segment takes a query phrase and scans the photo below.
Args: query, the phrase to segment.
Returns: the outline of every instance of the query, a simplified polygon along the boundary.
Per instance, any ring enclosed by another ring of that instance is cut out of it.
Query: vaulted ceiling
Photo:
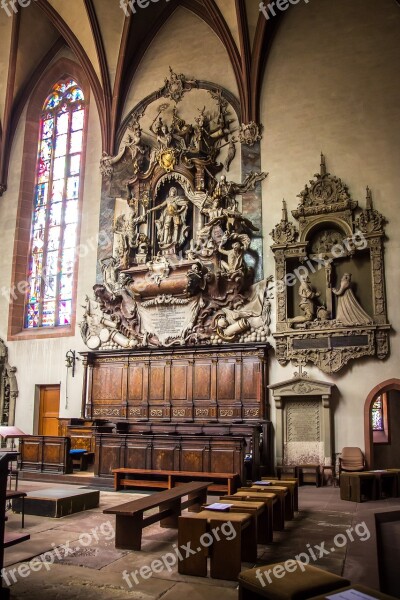
[[[138,9],[133,13],[129,8],[125,11],[121,8],[119,0],[33,0],[25,9],[16,4],[17,12],[13,12],[11,5],[7,3],[9,15],[5,9],[0,12],[0,127],[1,142],[0,193],[6,189],[9,155],[16,128],[27,101],[44,70],[64,47],[73,53],[88,77],[97,105],[101,125],[103,149],[112,154],[116,135],[130,83],[147,48],[162,26],[180,6],[192,11],[212,29],[225,46],[236,78],[244,122],[258,121],[258,99],[264,65],[273,36],[280,22],[280,17],[267,21],[259,11],[257,0],[152,0],[146,8]]]

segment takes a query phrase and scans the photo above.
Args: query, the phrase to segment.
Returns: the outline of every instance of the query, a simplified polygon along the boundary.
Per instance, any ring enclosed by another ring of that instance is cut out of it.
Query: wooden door
[[[48,436],[58,436],[59,432],[59,417],[60,395],[60,385],[55,385],[53,386],[40,386],[39,429],[38,434]]]

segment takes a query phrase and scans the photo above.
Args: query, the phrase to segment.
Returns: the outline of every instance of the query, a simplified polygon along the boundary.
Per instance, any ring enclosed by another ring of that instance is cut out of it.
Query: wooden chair
[[[340,480],[340,475],[342,471],[347,472],[353,472],[364,471],[366,465],[364,456],[360,448],[356,447],[344,447],[339,458],[339,482]]]

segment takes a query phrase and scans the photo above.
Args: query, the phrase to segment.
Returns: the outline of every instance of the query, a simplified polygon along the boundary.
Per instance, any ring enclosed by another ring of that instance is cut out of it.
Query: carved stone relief
[[[94,287],[94,297],[86,297],[81,332],[89,349],[115,349],[142,346],[165,346],[255,341],[266,342],[270,323],[271,278],[256,282],[254,264],[259,258],[252,245],[253,238],[260,235],[259,228],[241,211],[241,197],[255,189],[268,174],[250,171],[241,183],[228,180],[226,175],[236,155],[237,138],[233,135],[240,125],[225,92],[216,86],[201,92],[208,95],[208,107],[185,102],[187,94],[199,93],[199,82],[182,74],[176,74],[172,68],[162,87],[132,112],[115,156],[102,156],[100,166],[110,196],[115,198],[112,254],[100,259],[102,279]],[[252,123],[240,128],[239,139],[242,143],[253,144],[260,139],[260,127]],[[168,101],[158,105],[160,97]],[[225,155],[224,163],[218,160]]]
[[[268,386],[271,390],[275,401],[276,413],[276,441],[277,463],[286,465],[299,464],[330,464],[332,459],[331,422],[330,399],[333,385],[325,382],[311,380],[300,364],[299,372],[294,374],[293,379]]]
[[[251,147],[262,139],[261,130],[262,132],[262,126],[252,121],[247,124],[242,124],[239,133],[239,139],[242,144],[245,144]]]
[[[276,357],[282,365],[289,361],[314,363],[324,372],[330,373],[339,371],[351,360],[367,356],[376,356],[383,360],[389,353],[389,326],[386,310],[383,250],[384,218],[373,207],[371,191],[367,188],[366,209],[359,211],[357,202],[351,199],[347,186],[338,178],[326,172],[325,156],[321,156],[321,169],[300,194],[300,202],[297,209],[292,211],[292,215],[298,222],[298,227],[289,221],[285,202],[281,221],[271,233],[276,266],[277,322],[274,336],[276,340]]]
[[[287,401],[286,408],[287,415],[286,419],[287,427],[287,442],[320,442],[320,402],[309,400],[300,402],[294,401]]]
[[[18,387],[16,375],[17,368],[9,365],[8,358],[8,350],[4,342],[0,338],[0,407],[1,425],[14,425],[16,400],[18,396]]]

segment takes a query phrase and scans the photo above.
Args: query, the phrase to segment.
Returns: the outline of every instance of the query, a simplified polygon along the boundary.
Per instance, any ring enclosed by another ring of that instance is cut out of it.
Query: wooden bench
[[[236,512],[247,513],[254,515],[256,520],[257,540],[258,544],[267,544],[271,542],[270,535],[272,530],[269,525],[268,512],[268,504],[261,500],[260,502],[255,501],[251,502],[239,499],[232,496],[227,500],[223,497],[218,500],[218,503],[230,507],[226,509],[227,514]],[[204,505],[201,510],[208,510],[208,505]]]
[[[271,543],[273,540],[273,530],[279,531],[284,529],[284,514],[281,501],[278,495],[274,493],[264,492],[238,491],[232,496],[224,496],[223,500],[236,499],[248,502],[257,502],[261,501],[267,504],[269,525],[269,538],[267,543]]]
[[[190,481],[209,481],[209,491],[231,494],[235,493],[241,482],[239,474],[225,473],[194,472],[186,471],[158,470],[142,469],[120,468],[113,469],[114,477],[114,489],[117,491],[125,487],[171,489],[177,485],[183,483]]]
[[[77,468],[81,471],[87,471],[88,467],[93,461],[94,453],[88,451],[84,449],[72,449],[69,453],[72,461],[73,469]]]
[[[103,511],[104,514],[116,514],[116,525],[115,548],[134,550],[141,550],[142,529],[160,520],[160,527],[173,528],[178,528],[178,519],[183,509],[190,507],[195,511],[200,511],[201,507],[207,500],[207,489],[211,482],[190,482],[168,490],[122,504]],[[145,517],[144,512],[158,507],[160,512]],[[188,501],[182,502],[183,496],[188,496]]]
[[[178,573],[200,577],[207,577],[207,557],[210,557],[210,576],[217,579],[236,580],[241,569],[241,561],[253,563],[257,561],[257,529],[255,512],[220,512],[208,510],[204,510],[196,514],[186,514],[179,517],[178,540],[178,546],[183,547],[190,543],[191,549],[200,549],[193,555],[187,556],[178,562]],[[227,537],[218,535],[213,539],[213,532],[220,530],[225,523],[229,523],[230,528],[234,535]],[[201,540],[205,534],[211,536],[212,544],[202,548]]]
[[[272,477],[262,477],[262,480],[270,481],[271,485],[281,486],[288,487],[290,493],[292,497],[293,512],[298,512],[298,493],[299,483],[297,478],[292,478],[276,479]]]
[[[277,495],[280,506],[280,510],[274,514],[274,530],[283,531],[285,526],[285,520],[292,520],[294,516],[292,509],[292,502],[289,490],[284,486],[258,486],[254,484],[250,487],[239,488],[238,492],[246,492],[256,497],[258,493],[272,493]]]
[[[236,502],[259,505],[259,501],[263,503],[265,508],[263,517],[260,522],[260,528],[258,531],[258,543],[263,544],[269,544],[273,542],[274,504],[276,507],[276,511],[279,511],[278,498],[275,494],[259,494],[259,498],[246,495],[244,492],[236,492],[236,494],[231,496],[226,495],[220,498],[219,502]]]

